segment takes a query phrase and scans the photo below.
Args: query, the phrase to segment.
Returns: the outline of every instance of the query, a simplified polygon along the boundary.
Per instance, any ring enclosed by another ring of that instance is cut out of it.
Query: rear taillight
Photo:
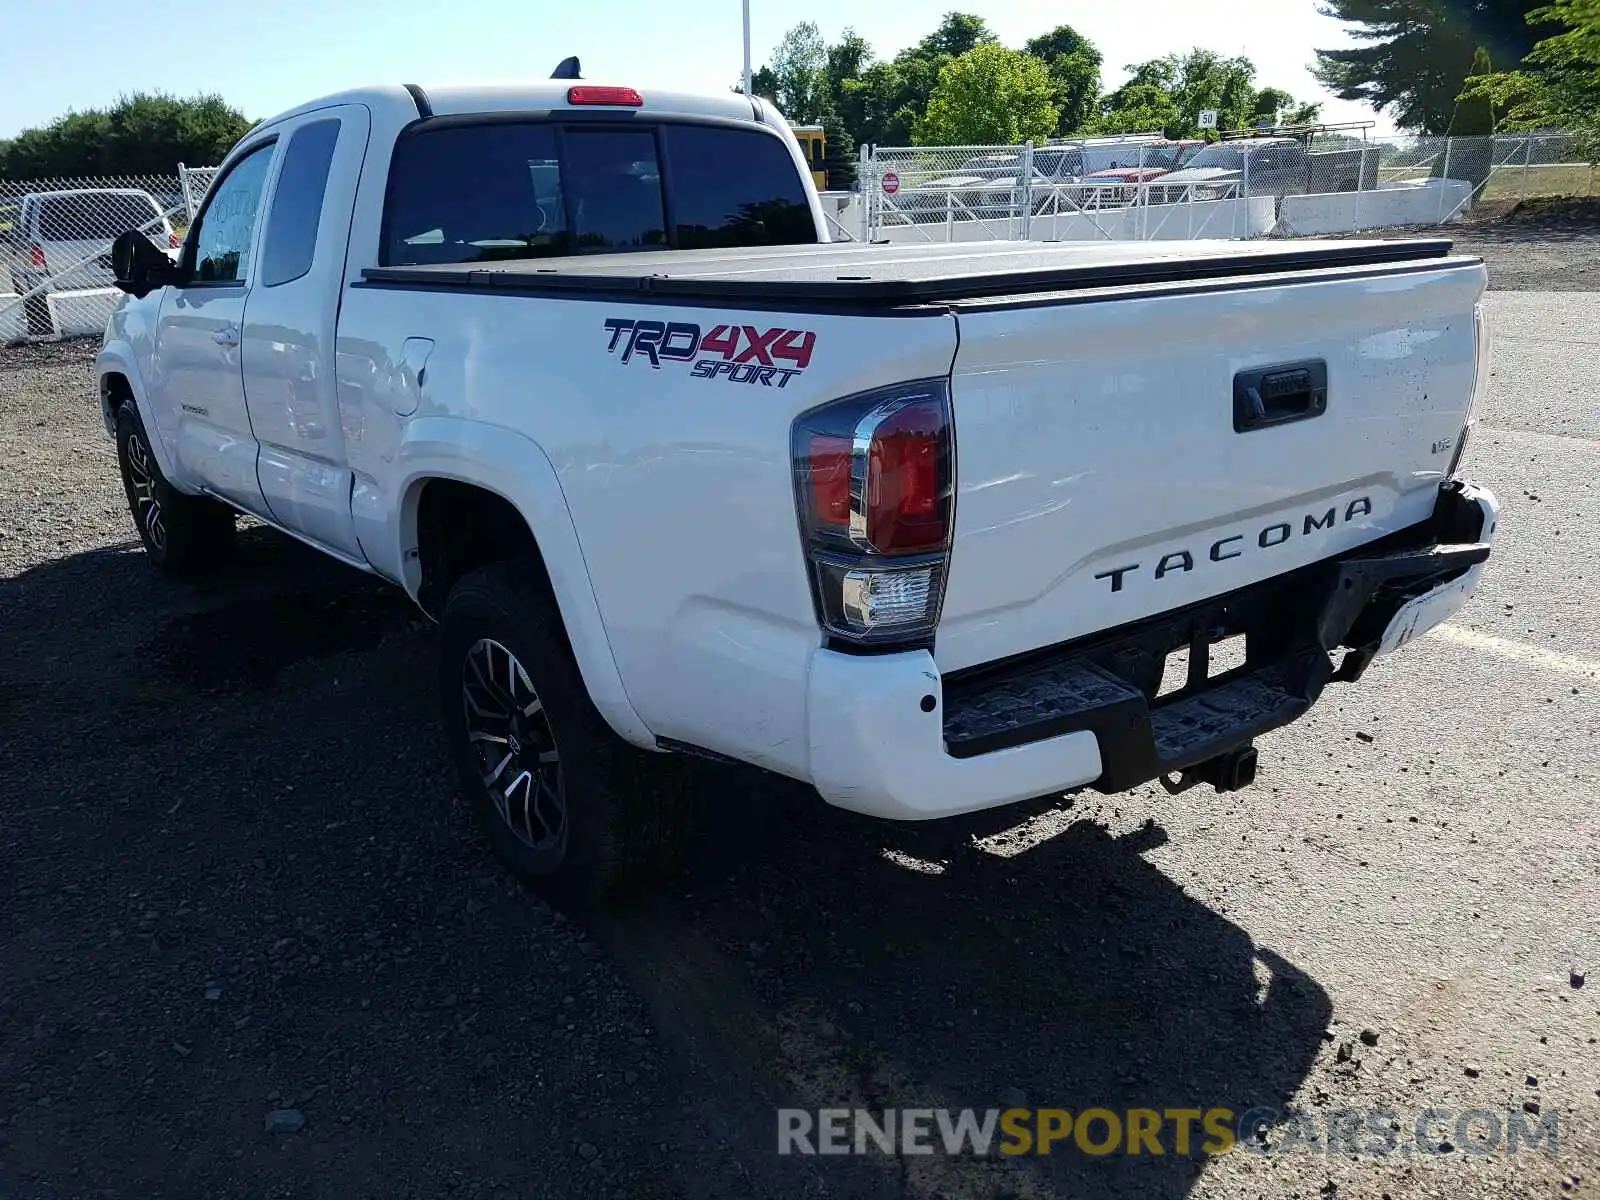
[[[792,444],[797,501],[819,619],[828,635],[858,645],[908,644],[927,639],[934,632],[942,599],[953,524],[954,447],[947,384],[941,380],[887,388],[840,401],[802,415],[794,425]]]
[[[38,269],[46,269],[47,263],[44,252],[40,246],[35,245],[30,248],[30,258],[31,266]]]

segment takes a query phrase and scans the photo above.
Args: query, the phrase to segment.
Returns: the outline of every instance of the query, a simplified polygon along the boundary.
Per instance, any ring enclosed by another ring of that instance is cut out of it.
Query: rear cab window
[[[783,140],[763,130],[687,122],[573,123],[529,121],[421,125],[397,141],[389,179],[380,262],[386,266],[481,262],[586,254],[816,243],[819,239],[800,172]]]

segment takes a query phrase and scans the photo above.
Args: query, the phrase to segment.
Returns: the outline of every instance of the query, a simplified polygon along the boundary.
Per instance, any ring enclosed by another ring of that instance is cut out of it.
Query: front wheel
[[[514,561],[489,565],[465,576],[451,590],[442,613],[437,698],[449,748],[476,820],[503,862],[557,904],[578,911],[592,908],[667,859],[663,852],[684,832],[669,796],[676,774],[655,755],[634,748],[615,735],[589,699],[547,582],[536,562]]]
[[[163,475],[151,449],[149,437],[136,411],[125,403],[116,417],[118,459],[130,510],[147,556],[160,570],[175,576],[192,576],[220,566],[231,557],[235,535],[235,513],[221,503],[206,496],[189,496],[174,489]]]

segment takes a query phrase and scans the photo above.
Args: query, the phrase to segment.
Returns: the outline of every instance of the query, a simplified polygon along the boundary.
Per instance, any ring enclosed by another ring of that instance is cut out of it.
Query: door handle
[[[216,344],[226,347],[237,347],[240,342],[240,332],[236,327],[227,326],[212,333],[212,339]]]
[[[1233,427],[1238,434],[1318,417],[1326,410],[1328,395],[1328,373],[1325,361],[1318,360],[1240,373],[1234,378],[1234,398]]]

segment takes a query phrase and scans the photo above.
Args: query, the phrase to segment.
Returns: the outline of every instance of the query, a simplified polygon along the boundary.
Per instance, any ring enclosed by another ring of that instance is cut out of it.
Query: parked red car
[[[1083,176],[1082,185],[1098,188],[1100,205],[1131,204],[1139,199],[1139,186],[1177,169],[1197,151],[1207,144],[1197,139],[1171,141],[1130,148],[1130,162]]]

